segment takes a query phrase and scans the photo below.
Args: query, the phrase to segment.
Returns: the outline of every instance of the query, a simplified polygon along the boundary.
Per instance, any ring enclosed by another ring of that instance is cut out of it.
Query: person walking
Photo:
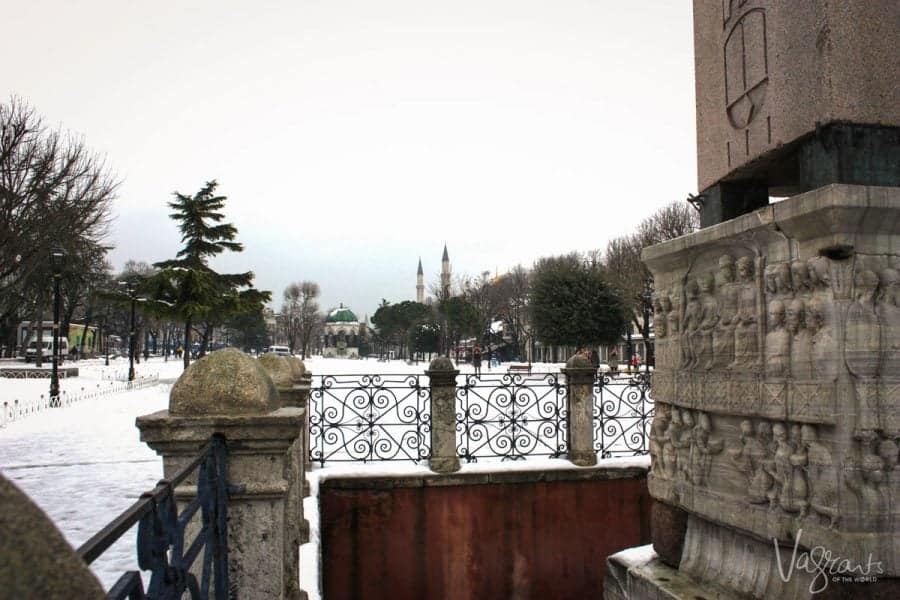
[[[476,344],[473,349],[472,354],[472,361],[475,373],[475,375],[480,377],[481,373],[482,352],[480,347]]]
[[[609,355],[609,361],[610,371],[612,376],[616,376],[618,372],[618,356],[617,351],[614,347]]]

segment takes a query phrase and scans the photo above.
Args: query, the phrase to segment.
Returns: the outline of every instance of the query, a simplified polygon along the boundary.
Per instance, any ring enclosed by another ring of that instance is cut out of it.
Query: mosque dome
[[[358,323],[358,318],[349,308],[345,307],[341,303],[340,307],[331,310],[326,318],[326,323]]]

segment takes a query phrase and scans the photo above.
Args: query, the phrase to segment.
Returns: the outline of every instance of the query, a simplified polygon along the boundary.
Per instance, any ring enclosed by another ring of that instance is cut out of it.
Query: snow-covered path
[[[0,471],[23,490],[50,516],[73,546],[77,547],[135,501],[140,493],[153,487],[162,474],[161,462],[158,456],[139,440],[139,433],[133,424],[136,416],[157,411],[167,406],[170,383],[161,383],[141,390],[122,391],[80,401],[65,407],[48,409],[13,422],[0,429]],[[135,528],[93,564],[94,569],[107,589],[125,569],[136,569],[135,546]],[[61,381],[62,387],[73,392],[105,384],[103,377],[121,369],[121,365],[106,368],[99,362],[81,361],[81,377]],[[0,399],[20,398],[47,392],[48,380],[18,380],[0,379]],[[159,375],[162,382],[176,378],[182,369],[178,363],[152,359],[135,367],[139,375]]]

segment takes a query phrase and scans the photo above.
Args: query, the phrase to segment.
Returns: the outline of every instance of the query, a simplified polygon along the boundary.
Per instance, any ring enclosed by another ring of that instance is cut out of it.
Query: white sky
[[[604,247],[609,238],[626,233],[658,207],[696,190],[695,129],[691,3],[686,0],[288,0],[274,1],[0,0],[4,23],[0,37],[0,92],[22,96],[50,123],[83,134],[89,147],[102,154],[124,182],[115,209],[112,261],[118,270],[128,258],[152,262],[172,257],[181,244],[165,205],[174,190],[193,194],[206,180],[217,179],[228,200],[225,214],[237,227],[246,252],[216,260],[219,270],[254,270],[258,287],[273,291],[276,309],[288,282],[308,278],[321,283],[323,310],[342,301],[360,315],[371,314],[382,297],[392,301],[415,299],[415,272],[421,254],[427,283],[438,278],[443,242],[447,243],[455,275],[503,270],[547,255]]]

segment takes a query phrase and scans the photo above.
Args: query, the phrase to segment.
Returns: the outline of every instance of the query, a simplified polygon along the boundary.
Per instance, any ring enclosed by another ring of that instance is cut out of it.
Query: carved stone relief
[[[735,330],[735,339],[734,348],[735,358],[731,365],[731,369],[757,371],[759,363],[759,345],[757,325],[757,290],[754,278],[754,267],[752,258],[744,256],[736,260],[739,285],[737,319]]]

